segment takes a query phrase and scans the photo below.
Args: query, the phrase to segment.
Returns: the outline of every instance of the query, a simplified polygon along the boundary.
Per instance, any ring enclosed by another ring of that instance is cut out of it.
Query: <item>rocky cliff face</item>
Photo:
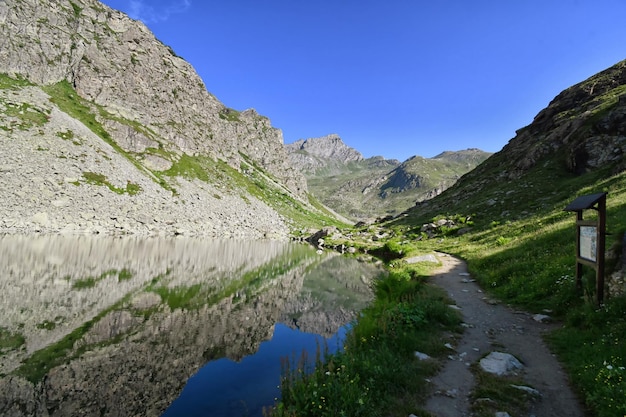
[[[361,153],[345,144],[337,134],[331,134],[326,136],[317,138],[301,139],[293,143],[285,145],[290,160],[293,166],[298,167],[301,171],[313,173],[321,168],[330,167],[338,165],[344,165],[350,162],[362,161],[364,158]]]
[[[5,81],[0,107],[5,129],[0,129],[3,147],[12,142],[14,152],[24,154],[26,149],[43,149],[48,147],[52,151],[62,147],[63,132],[73,136],[81,130],[95,142],[107,142],[130,163],[127,167],[113,166],[113,170],[133,171],[133,182],[142,183],[138,178],[154,180],[155,175],[164,181],[160,173],[179,167],[186,157],[204,158],[215,163],[222,161],[242,173],[252,167],[261,175],[277,180],[278,185],[299,200],[306,194],[306,182],[302,174],[290,165],[284,149],[281,131],[272,127],[269,120],[252,110],[240,112],[227,108],[208,92],[203,82],[190,65],[154,37],[143,24],[94,0],[9,0],[0,2],[0,74],[5,74],[14,80],[27,80],[31,85],[27,93],[10,82],[10,89],[19,93],[9,92]],[[62,101],[72,93],[65,91],[51,103],[49,97],[41,93],[41,86],[57,91],[65,86],[79,94],[70,104]],[[41,114],[43,118],[34,124],[24,124],[20,109]],[[196,185],[182,187],[184,192],[199,194],[206,199],[214,193]],[[9,172],[21,171],[22,165],[3,160],[1,164]],[[60,124],[51,130],[48,121],[53,119]],[[56,155],[57,171],[65,170]],[[25,167],[37,171],[39,166]],[[107,157],[115,159],[106,149]],[[175,187],[170,180],[170,189]]]
[[[626,168],[624,156],[626,152],[626,60],[621,62],[565,90],[555,97],[546,108],[539,112],[531,124],[517,131],[516,135],[500,152],[507,155],[507,166],[501,175],[510,179],[517,178],[534,166],[544,157],[558,152],[564,157],[564,161],[569,170],[578,174],[612,164],[617,163],[616,170],[620,171]]]

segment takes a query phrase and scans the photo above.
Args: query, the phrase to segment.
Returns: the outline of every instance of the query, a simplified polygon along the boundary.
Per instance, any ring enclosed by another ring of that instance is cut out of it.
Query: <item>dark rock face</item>
[[[502,174],[511,179],[517,178],[537,163],[542,157],[559,152],[564,156],[566,166],[572,172],[579,174],[611,164],[617,163],[616,169],[620,170],[626,167],[623,162],[626,151],[626,61],[622,61],[612,67],[593,76],[588,79],[565,90],[555,97],[547,107],[538,113],[533,122],[528,126],[517,131],[517,135],[500,151],[507,156],[509,166]]]

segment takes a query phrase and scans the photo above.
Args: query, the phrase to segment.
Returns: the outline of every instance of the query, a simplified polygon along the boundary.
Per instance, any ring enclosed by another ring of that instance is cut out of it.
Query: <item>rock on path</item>
[[[554,324],[536,322],[530,314],[511,310],[488,299],[467,272],[466,264],[460,260],[438,252],[437,256],[442,263],[442,267],[432,276],[431,282],[445,290],[460,309],[466,328],[441,372],[432,379],[433,391],[425,406],[425,410],[439,417],[455,417],[470,416],[470,403],[469,398],[474,382],[474,378],[470,370],[470,365],[479,361],[482,357],[495,350],[510,353],[523,363],[524,369],[520,371],[526,382],[539,391],[541,397],[531,405],[530,415],[544,417],[584,417],[581,407],[568,382],[568,378],[555,357],[549,350],[542,339],[544,333],[554,328]]]

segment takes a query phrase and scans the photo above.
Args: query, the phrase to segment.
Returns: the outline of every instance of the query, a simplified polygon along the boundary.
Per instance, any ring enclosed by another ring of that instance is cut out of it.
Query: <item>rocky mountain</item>
[[[445,152],[433,158],[424,158],[415,156],[402,163],[397,160],[388,160],[379,156],[365,159],[358,151],[347,146],[338,135],[302,140],[286,145],[292,164],[301,169],[307,178],[309,190],[326,205],[346,217],[359,220],[397,214],[418,202],[429,199],[439,194],[452,185],[464,174],[483,162],[490,154],[477,149],[471,149],[455,152]]]
[[[408,211],[405,218],[413,222],[416,217],[424,218],[454,207],[462,207],[478,215],[489,213],[492,219],[494,211],[499,213],[498,217],[505,218],[512,212],[532,213],[545,207],[551,201],[558,201],[564,207],[577,191],[574,186],[588,179],[590,185],[607,178],[623,173],[626,167],[626,64],[625,60],[561,92],[536,116],[531,124],[518,130],[515,135],[503,149],[460,179],[440,196]]]
[[[337,134],[332,134],[318,138],[301,139],[290,144],[285,145],[290,160],[293,166],[298,167],[301,171],[312,173],[322,168],[345,165],[350,162],[361,161],[364,159],[361,153],[345,144]]]
[[[191,65],[162,43],[141,23],[94,0],[9,0],[0,2],[0,145],[4,149],[0,161],[0,219],[0,229],[4,231],[95,231],[103,233],[184,233],[222,235],[253,235],[284,234],[289,227],[284,216],[276,212],[274,193],[284,200],[280,207],[303,205],[309,210],[305,177],[289,164],[280,129],[273,128],[269,120],[252,109],[241,112],[228,108],[210,93]]]

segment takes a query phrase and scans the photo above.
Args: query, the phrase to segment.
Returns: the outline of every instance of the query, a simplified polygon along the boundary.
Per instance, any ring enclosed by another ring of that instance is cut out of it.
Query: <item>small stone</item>
[[[523,369],[523,365],[514,356],[507,353],[497,352],[492,352],[479,362],[482,369],[486,372],[501,376],[510,374],[519,369]]]
[[[48,226],[50,222],[49,223],[49,218],[47,213],[45,212],[39,212],[37,213],[30,218],[31,222],[35,223],[42,226]]]
[[[428,355],[424,353],[417,351],[414,353],[417,359],[418,358],[420,360],[428,360],[432,358]]]
[[[69,205],[70,203],[69,199],[65,198],[63,199],[59,199],[51,202],[51,205],[58,208],[65,207]]]
[[[547,323],[551,321],[551,317],[547,315],[543,314],[536,314],[533,316],[533,320],[540,323]]]
[[[533,388],[526,386],[524,386],[514,385],[513,384],[510,386],[516,389],[524,391],[534,396],[541,396],[540,392],[537,390]]]
[[[452,390],[447,390],[444,395],[447,397],[452,398],[457,398],[458,396],[458,390],[456,389],[450,389]]]
[[[409,264],[419,263],[423,262],[438,263],[438,259],[434,256],[436,255],[429,254],[425,255],[417,256],[405,259],[405,261]]]

